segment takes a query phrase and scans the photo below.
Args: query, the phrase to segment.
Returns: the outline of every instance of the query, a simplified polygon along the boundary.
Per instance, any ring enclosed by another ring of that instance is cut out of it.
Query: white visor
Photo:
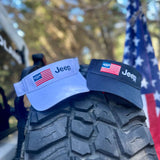
[[[87,92],[90,90],[87,87],[85,78],[83,77],[79,71],[79,66],[78,59],[76,58],[72,58],[70,59],[62,60],[48,65],[41,68],[31,73],[24,77],[21,81],[14,84],[14,86],[16,93],[18,97],[23,95],[26,94],[30,102],[35,109],[39,111],[42,111],[50,108],[56,104],[69,97],[80,93]]]

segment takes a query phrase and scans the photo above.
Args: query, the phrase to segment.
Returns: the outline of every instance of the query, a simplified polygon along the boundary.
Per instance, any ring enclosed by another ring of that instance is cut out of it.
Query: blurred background
[[[19,81],[21,72],[23,68],[33,64],[32,59],[32,54],[39,53],[43,53],[45,56],[48,64],[61,59],[73,57],[78,57],[81,64],[88,64],[92,58],[109,59],[118,61],[122,61],[124,50],[127,9],[126,11],[127,1],[125,0],[40,0],[36,1],[30,0],[0,0],[0,5],[3,6],[5,10],[0,9],[0,86],[4,89],[8,102],[11,107],[14,107],[13,98],[14,100],[15,95],[13,87],[13,83]],[[146,16],[148,27],[152,40],[154,50],[159,62],[160,60],[160,0],[141,0],[142,5],[142,9]],[[10,120],[10,125],[14,125],[16,120]],[[0,103],[2,103],[2,99],[0,99]]]

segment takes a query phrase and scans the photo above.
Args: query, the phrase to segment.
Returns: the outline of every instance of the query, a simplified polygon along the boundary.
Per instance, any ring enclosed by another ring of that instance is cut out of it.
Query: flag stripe
[[[150,126],[149,122],[148,111],[147,105],[146,96],[147,95],[143,94],[140,96],[142,97],[143,105],[143,109],[145,113],[146,118],[147,116],[146,122],[148,128]]]
[[[146,94],[145,97],[146,95],[146,100],[148,109],[148,113],[150,124],[150,129],[153,140],[154,140],[155,148],[157,152],[159,159],[160,157],[159,155],[160,151],[160,127],[159,123],[160,121],[160,117],[157,117],[156,110],[156,105],[155,101],[154,96],[153,94]]]

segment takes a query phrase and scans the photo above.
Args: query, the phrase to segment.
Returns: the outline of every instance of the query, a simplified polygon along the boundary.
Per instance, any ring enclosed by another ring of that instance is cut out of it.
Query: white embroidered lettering
[[[126,69],[125,71],[122,71],[122,75],[126,76],[130,78],[135,82],[136,82],[137,77],[135,75],[131,73]]]

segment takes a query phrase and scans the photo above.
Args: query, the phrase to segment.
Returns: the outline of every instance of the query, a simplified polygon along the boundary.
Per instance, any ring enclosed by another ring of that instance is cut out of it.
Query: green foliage
[[[24,37],[30,51],[30,55],[37,52],[43,52],[46,56],[48,63],[61,59],[65,58],[78,56],[82,64],[83,63],[88,62],[92,58],[104,58],[117,60],[122,61],[124,45],[125,35],[125,14],[126,8],[115,1],[111,0],[75,0],[75,3],[69,3],[64,0],[57,0],[59,1],[51,0],[38,0],[40,1],[25,0],[23,2],[29,10],[28,12],[20,10],[18,11],[10,7],[10,11],[16,13],[17,16],[19,12],[24,14],[25,19],[19,19],[18,15],[16,20],[21,28],[25,33],[25,37]],[[157,26],[157,22],[149,21],[149,27],[151,34],[154,38],[154,42],[158,40],[159,42],[160,40],[159,34],[160,30]],[[146,0],[142,1],[142,10],[146,13],[148,8],[145,7],[149,4]],[[89,47],[88,56],[82,52],[85,47]],[[79,13],[78,11],[72,12],[78,8],[81,12]]]
[[[23,20],[18,18],[17,20],[21,29],[26,33],[25,39],[30,51],[30,55],[36,52],[43,52],[46,56],[48,63],[61,59],[65,58],[78,56],[82,64],[83,63],[87,62],[92,58],[104,58],[117,60],[122,61],[124,45],[125,29],[125,12],[126,8],[115,1],[111,0],[74,0],[78,3],[68,3],[64,0],[57,0],[59,1],[51,0],[38,0],[40,1],[25,0],[24,3],[31,10],[28,12],[23,12],[25,18]],[[89,49],[88,55],[81,53],[85,47],[88,47]],[[74,12],[72,11],[78,8],[81,12],[79,13],[78,11]],[[142,2],[145,7],[146,1]],[[160,31],[157,29],[158,31],[156,34]],[[153,28],[156,28],[154,25]]]
[[[36,52],[43,52],[46,56],[48,62],[50,63],[54,61],[59,59],[78,56],[83,63],[84,61],[84,57],[82,53],[83,48],[86,46],[90,49],[90,56],[86,56],[92,58],[101,58],[116,59],[115,54],[116,50],[114,46],[118,43],[117,34],[114,38],[115,24],[125,20],[123,15],[115,1],[108,2],[104,0],[99,1],[95,0],[90,1],[90,0],[79,1],[78,5],[68,3],[65,1],[52,1],[54,0],[46,1],[41,0],[37,1],[25,0],[25,5],[32,11],[27,13],[23,13],[25,18],[24,20],[17,19],[21,29],[26,33],[25,40],[30,50],[31,55]],[[71,15],[71,11],[76,8],[80,9],[85,13],[82,15]],[[79,21],[78,18],[83,18],[83,21]],[[124,26],[123,27],[123,31],[125,31]],[[122,31],[118,33],[121,35]]]

